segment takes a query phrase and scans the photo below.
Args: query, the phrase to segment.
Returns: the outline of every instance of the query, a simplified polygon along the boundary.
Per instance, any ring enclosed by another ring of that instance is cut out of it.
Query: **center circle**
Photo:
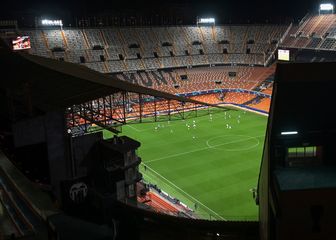
[[[223,135],[219,136],[213,137],[206,141],[206,145],[210,148],[215,149],[227,151],[246,151],[256,147],[260,144],[260,142],[258,138],[252,136],[242,135]]]

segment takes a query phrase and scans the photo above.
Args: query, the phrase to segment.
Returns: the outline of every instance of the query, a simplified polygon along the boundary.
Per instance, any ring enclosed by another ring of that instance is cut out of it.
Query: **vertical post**
[[[197,106],[195,102],[194,106],[195,104],[195,116],[198,117],[197,112]]]
[[[106,110],[105,97],[101,98],[103,99],[103,107],[104,121],[104,125],[106,126],[107,125],[107,121]]]
[[[74,110],[74,106],[72,106],[71,109],[71,113],[72,117],[71,115],[72,119],[72,127],[75,127],[76,126],[75,115]]]
[[[154,96],[154,120],[156,123],[157,119],[157,112],[156,103],[156,99]]]
[[[98,119],[95,119],[95,116],[93,108],[93,104],[94,100],[92,101],[90,101],[89,104],[88,109],[89,107],[90,113],[89,111],[91,119],[91,125],[92,123],[92,119],[94,121],[98,121]]]
[[[171,115],[170,112],[171,114],[170,110],[171,112],[170,105],[170,98],[168,101],[168,118],[170,122],[171,118]]]
[[[126,123],[126,92],[122,92],[123,104],[123,121],[125,125]]]
[[[139,106],[140,116],[139,114],[140,119],[140,123],[142,123],[142,96],[140,92],[139,95]]]
[[[185,114],[184,110],[185,102],[182,102],[182,119],[185,119]]]
[[[84,114],[83,113],[84,116],[84,129],[86,133],[87,131],[87,122],[86,118],[87,120],[86,112],[86,104],[85,103],[82,105],[81,106],[80,110],[81,109],[80,111],[82,111],[83,108]],[[84,104],[85,107],[82,107]]]
[[[110,95],[109,98],[109,104],[110,112],[109,110],[110,114],[110,118],[113,119],[113,108],[112,99],[112,95]]]

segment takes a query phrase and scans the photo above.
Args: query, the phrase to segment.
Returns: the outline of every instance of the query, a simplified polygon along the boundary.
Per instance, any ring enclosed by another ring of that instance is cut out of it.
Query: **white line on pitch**
[[[133,129],[138,132],[142,132],[147,130],[140,130],[134,127],[129,124],[124,125],[127,126]]]
[[[224,143],[220,144],[214,145],[210,147],[209,146],[193,150],[180,153],[174,154],[167,156],[151,160],[145,162],[146,164],[166,159],[173,157],[175,157],[188,154],[191,153],[201,151],[208,149],[210,149],[216,147],[225,145],[235,143],[246,141],[251,139],[260,137],[265,135],[261,135],[259,136],[253,137],[242,140],[238,140]]]
[[[201,205],[216,215],[221,219],[225,221],[227,220],[221,216],[217,213],[211,209],[195,198],[189,194],[173,183],[166,178],[164,177],[153,169],[147,165],[143,163],[143,165],[146,165],[146,167],[155,173],[166,181],[174,187],[176,188],[189,197],[194,201]]]

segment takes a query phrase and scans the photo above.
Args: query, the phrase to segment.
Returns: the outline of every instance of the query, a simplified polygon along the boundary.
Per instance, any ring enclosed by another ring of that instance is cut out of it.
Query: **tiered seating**
[[[88,40],[89,45],[91,45],[88,47],[93,48],[94,46],[98,46],[105,47],[105,44],[101,34],[101,31],[98,29],[84,29],[83,32],[85,33]]]
[[[202,34],[203,44],[204,53],[209,54],[221,53],[220,50],[220,49],[217,43],[213,37],[214,37],[214,27],[200,27],[200,30]]]
[[[191,99],[193,99],[199,101],[205,102],[211,104],[217,104],[222,103],[221,98],[220,100],[219,94],[203,94],[205,95],[200,95],[191,97]]]
[[[335,19],[335,16],[332,14],[324,14],[322,15],[318,15],[312,16],[304,23],[302,25],[298,30],[304,36],[310,36],[313,34],[317,36],[323,36],[332,23]]]
[[[229,53],[245,53],[246,45],[247,41],[246,34],[247,30],[247,26],[231,26],[230,28],[231,32],[230,41]]]
[[[158,41],[160,46],[164,43],[167,42],[172,44],[174,41],[173,42],[173,37],[171,36],[167,27],[158,27],[154,29],[153,28],[153,33],[155,37]]]
[[[174,47],[175,53],[177,56],[181,56],[186,55],[186,51],[188,51],[190,53],[192,52],[191,47],[190,48],[192,42],[189,42],[187,35],[185,33],[184,27],[170,27],[172,28],[168,28],[168,30],[173,39],[174,43]]]
[[[224,62],[225,62],[224,55],[222,54],[210,54],[212,55],[208,55],[208,60],[210,64],[220,64]]]
[[[66,54],[66,60],[67,60],[74,63],[81,63],[81,62],[80,58],[83,57],[85,58],[85,61],[88,61],[88,58],[86,54],[85,50],[75,50],[77,51],[70,50],[72,51],[67,51]]]
[[[49,48],[47,47],[47,43],[44,38],[42,31],[38,30],[34,31],[25,31],[21,33],[22,35],[26,36],[30,36],[31,44],[31,46],[30,53],[36,55],[50,58],[51,57],[51,53]]]
[[[336,21],[332,21],[332,23],[329,29],[328,30],[328,35],[327,37],[331,38],[335,38],[336,36]]]
[[[296,39],[296,34],[299,27],[299,25],[292,25],[292,26],[289,31],[287,35],[281,44],[283,46],[289,47],[293,45],[293,44]]]
[[[192,64],[190,65],[196,66],[200,65],[204,65],[208,64],[208,61],[207,56],[203,55],[197,55],[195,56],[194,56],[190,59],[192,59]]]
[[[159,56],[160,50],[159,52],[160,45],[155,36],[152,30],[152,28],[140,28],[142,29],[137,28],[133,30],[137,32],[140,44],[142,47],[143,52],[142,54],[144,58],[150,58],[154,57],[154,52],[156,52]]]
[[[157,206],[162,209],[164,209],[168,211],[177,213],[179,210],[172,204],[165,200],[161,197],[154,193],[150,192],[148,193],[149,195],[151,200],[151,204],[155,204]]]
[[[64,42],[61,31],[57,30],[46,30],[42,31],[44,32],[46,39],[47,40],[49,49],[57,48],[61,48],[66,49],[65,43]]]
[[[119,29],[114,29],[108,28],[106,29],[102,29],[102,35],[105,39],[107,46],[108,59],[106,60],[119,60],[119,54],[125,55],[124,49],[125,45],[118,30]],[[112,66],[116,64],[111,63],[113,64],[108,64]],[[120,70],[120,68],[117,68],[116,71]],[[112,71],[115,69],[111,69]],[[120,62],[119,64],[116,65],[120,65]]]
[[[271,44],[272,39],[279,40],[285,30],[285,27],[265,26],[229,26],[213,27],[179,26],[181,27],[133,28],[117,28],[87,29],[83,30],[75,29],[56,30],[32,31],[28,34],[32,37],[33,48],[30,53],[82,64],[106,72],[106,68],[100,68],[106,64],[86,64],[106,61],[107,70],[112,72],[129,71],[141,71],[145,69],[176,68],[177,67],[226,64],[236,64],[263,65],[265,60],[276,46]],[[249,47],[250,54],[245,53]]]
[[[312,38],[310,42],[307,44],[307,48],[313,48],[313,49],[318,47],[322,40],[322,38]]]
[[[103,50],[95,50],[90,49],[86,50],[86,53],[88,57],[89,61],[96,62],[102,61],[101,60],[101,56],[104,56],[105,59],[109,59],[106,56],[105,51]]]
[[[273,89],[273,87],[269,87],[269,88],[263,90],[262,93],[263,93],[267,94],[272,95]]]
[[[163,57],[165,58],[161,58],[161,63],[162,61],[163,68],[171,68],[176,67],[176,65],[174,59],[170,57]]]
[[[148,69],[157,69],[161,68],[161,65],[158,59],[154,58],[145,58],[147,59],[143,59],[144,65],[145,63],[145,68]]]
[[[108,61],[107,63],[108,67],[108,71],[111,72],[122,72],[126,71],[126,68],[123,62],[121,61]]]
[[[270,98],[262,98],[259,102],[254,104],[250,104],[251,107],[261,110],[268,112],[269,112],[269,111],[271,100]]]
[[[107,48],[106,50],[108,55],[107,59],[110,60],[119,60],[119,54],[124,54],[123,48],[122,47],[114,46],[109,46],[108,50]]]
[[[67,48],[72,50],[83,49],[88,49],[88,47],[85,41],[82,31],[78,30],[63,30],[65,37],[67,40]]]
[[[320,48],[323,49],[335,49],[336,41],[336,39],[334,38],[328,38],[321,44]]]
[[[104,63],[102,62],[93,62],[91,63],[85,63],[85,67],[86,66],[96,71],[104,73],[107,73],[105,66],[104,68]]]
[[[254,94],[239,92],[229,92],[225,94],[224,101],[226,103],[242,104],[255,98],[255,96]]]
[[[211,89],[216,89],[220,88],[225,89],[244,89],[251,90],[258,86],[274,73],[274,67],[267,68],[259,67],[241,67],[237,66],[235,67],[217,67],[207,68],[179,69],[172,71],[156,71],[141,73],[121,74],[115,75],[120,79],[128,81],[163,91],[166,91],[172,93],[187,93],[197,91],[205,91]],[[236,72],[236,77],[230,77],[228,72]],[[187,75],[187,79],[182,81],[181,75]],[[215,82],[221,81],[220,85]]]
[[[293,27],[286,37],[282,44],[282,45],[287,47],[302,48],[325,49],[333,49],[334,47],[336,31],[336,14],[323,14],[321,15],[316,15],[308,17],[300,26]]]
[[[211,104],[219,104],[223,103],[230,104],[242,104],[255,98],[255,95],[253,94],[238,92],[226,92],[225,94],[224,92],[224,97],[222,100],[220,95],[223,93],[211,94],[206,94],[197,96],[193,96],[192,99],[204,102]]]
[[[178,66],[190,66],[192,65],[191,58],[192,57],[186,56],[179,56],[175,57],[175,62],[176,62]]]
[[[194,55],[199,55],[200,53],[200,51],[204,51],[203,44],[203,39],[200,28],[196,27],[185,27],[186,38],[189,45],[191,45],[191,54]]]
[[[125,62],[127,66],[127,69],[130,71],[143,70],[145,69],[143,64],[142,63],[140,59],[128,59],[130,60],[126,60]]]

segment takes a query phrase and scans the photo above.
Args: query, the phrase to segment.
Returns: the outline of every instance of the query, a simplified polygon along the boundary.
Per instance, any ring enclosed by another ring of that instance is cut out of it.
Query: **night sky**
[[[26,0],[10,1],[6,0],[0,2],[0,13],[2,18],[11,18],[18,17],[23,12],[29,12],[38,15],[43,15],[55,17],[67,15],[83,16],[98,13],[106,12],[132,14],[135,12],[143,14],[165,14],[169,15],[172,12],[183,12],[183,14],[197,16],[212,16],[226,20],[231,19],[232,21],[239,20],[245,21],[266,20],[270,18],[283,17],[287,17],[296,20],[301,18],[308,12],[316,11],[321,2],[314,0],[299,0],[295,1],[285,0],[280,1],[268,0],[257,1],[239,0],[206,0],[202,1],[196,0],[175,0],[171,1],[153,0],[141,1],[117,0],[111,0],[107,1],[101,0],[76,0],[72,1],[60,0]]]

